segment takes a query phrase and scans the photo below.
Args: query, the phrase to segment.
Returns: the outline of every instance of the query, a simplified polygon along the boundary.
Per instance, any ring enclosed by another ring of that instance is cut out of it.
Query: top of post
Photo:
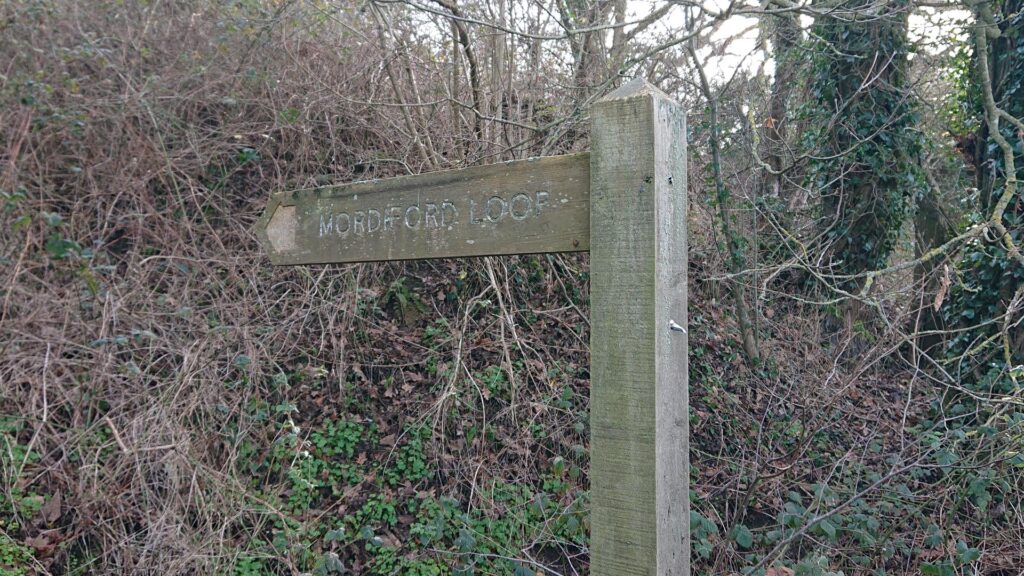
[[[646,96],[651,96],[669,101],[670,102],[676,102],[672,98],[656,87],[641,77],[636,77],[601,98],[598,102],[604,102],[623,99]]]

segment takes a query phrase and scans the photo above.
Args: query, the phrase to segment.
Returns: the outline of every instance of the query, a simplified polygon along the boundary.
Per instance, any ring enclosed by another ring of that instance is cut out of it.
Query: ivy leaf
[[[950,466],[957,462],[958,459],[956,455],[951,452],[947,450],[941,450],[936,456],[937,463],[941,466]]]
[[[364,540],[372,540],[374,537],[374,532],[371,526],[363,526],[360,530],[359,537]]]
[[[705,559],[709,558],[713,548],[710,543],[710,542],[705,539],[695,540],[692,544],[693,550],[700,558]]]
[[[332,552],[328,552],[321,557],[316,573],[320,576],[326,576],[330,574],[347,574],[348,572],[346,568],[336,553]]]
[[[67,258],[70,254],[81,251],[80,245],[76,242],[64,238],[57,234],[52,234],[45,243],[45,249],[52,259],[59,260]]]
[[[459,534],[454,543],[459,550],[459,551],[464,553],[472,550],[476,543],[475,538],[469,530],[461,529]]]
[[[60,214],[56,213],[48,212],[44,211],[41,215],[48,226],[55,227],[61,225],[63,222],[63,218]]]
[[[979,560],[981,556],[981,552],[978,548],[969,547],[964,541],[959,541],[956,546],[959,561],[964,564],[967,564]]]
[[[753,535],[750,529],[744,525],[740,524],[734,528],[732,536],[735,542],[743,549],[749,549],[753,544]]]

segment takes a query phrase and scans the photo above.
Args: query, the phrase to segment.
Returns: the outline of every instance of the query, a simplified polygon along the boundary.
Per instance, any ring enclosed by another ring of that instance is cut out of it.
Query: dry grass
[[[384,374],[402,370],[395,346],[418,345],[356,306],[410,273],[466,271],[483,292],[493,290],[479,262],[272,270],[259,252],[251,228],[270,191],[429,169],[405,136],[403,109],[373,103],[387,100],[378,48],[353,7],[329,15],[295,4],[128,3],[67,1],[6,3],[0,10],[0,54],[11,57],[0,77],[0,163],[6,207],[0,219],[3,301],[0,341],[0,410],[16,444],[37,456],[5,458],[1,485],[7,500],[26,495],[60,499],[48,517],[14,519],[23,528],[9,537],[36,545],[39,571],[63,572],[79,567],[89,573],[212,573],[231,564],[249,538],[283,515],[274,495],[252,490],[238,460],[242,438],[266,436],[266,424],[252,421],[251,405],[266,398],[303,405],[302,421],[318,422],[329,406],[346,402],[353,362],[375,387]],[[460,146],[449,107],[422,118],[438,152]],[[281,390],[274,376],[304,370],[326,381],[314,394],[321,408],[307,409],[309,389]],[[466,339],[493,328],[493,319],[465,318],[450,306],[429,314],[447,314]],[[416,398],[410,420],[431,414],[430,395]],[[448,468],[470,487],[476,473],[461,463]],[[580,340],[571,341],[565,356],[585,354]],[[421,69],[421,82],[435,91],[442,86]],[[549,314],[556,323],[579,313],[570,309]],[[481,345],[458,343],[467,361]],[[553,347],[536,356],[541,361],[561,352]],[[502,458],[509,468],[529,454]],[[560,260],[548,266],[555,273],[571,263]],[[542,347],[525,333],[521,345]],[[422,354],[412,354],[410,366],[423,361]],[[378,334],[360,342],[356,332]]]
[[[365,417],[400,444],[410,423],[429,424],[431,481],[388,488],[395,493],[457,497],[466,507],[497,518],[509,512],[486,491],[492,480],[538,486],[550,460],[586,445],[587,359],[586,258],[561,256],[271,270],[251,230],[270,191],[583,148],[586,138],[554,72],[516,86],[516,95],[538,116],[567,119],[560,135],[532,138],[492,121],[481,143],[470,117],[447,97],[468,102],[467,86],[450,95],[444,59],[411,41],[403,51],[382,47],[367,8],[345,6],[322,12],[316,3],[17,1],[0,4],[0,260],[0,507],[0,536],[34,551],[32,572],[210,574],[231,570],[240,555],[264,551],[278,522],[340,518],[380,490],[371,478],[299,515],[285,508],[288,484],[276,476],[254,479],[250,468],[296,426],[302,439],[335,417]],[[887,466],[890,454],[917,457],[905,426],[924,411],[932,389],[902,371],[900,330],[883,331],[856,354],[821,353],[828,339],[838,351],[853,341],[824,330],[821,307],[769,297],[760,322],[775,369],[750,370],[739,359],[733,322],[722,304],[728,283],[706,281],[724,270],[711,216],[702,199],[702,162],[696,154],[691,170],[692,314],[694,428],[696,509],[722,528],[699,567],[720,574],[751,564],[725,534],[737,522],[768,531],[793,490],[810,495],[816,482]],[[586,545],[536,541],[524,546],[522,557],[564,574],[586,572]],[[794,542],[787,557],[828,550],[839,563],[856,551],[809,537]],[[515,385],[510,398],[490,398],[478,371],[497,366]],[[990,539],[1001,557],[1021,557],[1012,534]],[[431,106],[400,106],[387,67],[401,75],[404,101],[442,102]],[[279,574],[308,570],[296,557],[279,557],[274,565]],[[392,463],[396,449],[382,441],[367,457]],[[556,407],[550,399],[567,388],[576,400],[572,408]],[[406,307],[390,295],[407,289],[420,304]],[[254,406],[291,406],[270,420]],[[347,565],[364,563],[363,552],[348,549]],[[930,494],[938,502],[958,488],[952,484]],[[921,539],[923,526],[907,525],[908,539]],[[585,456],[582,477],[573,484],[576,496],[586,488]],[[468,437],[491,426],[489,442]],[[912,573],[920,557],[901,568]]]

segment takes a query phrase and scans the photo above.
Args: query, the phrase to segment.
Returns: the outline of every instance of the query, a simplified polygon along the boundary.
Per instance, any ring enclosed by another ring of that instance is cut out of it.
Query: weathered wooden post
[[[689,575],[688,422],[686,182],[686,133],[684,113],[676,103],[648,83],[636,79],[600,100],[591,111],[591,426],[591,573],[595,576],[661,575]]]
[[[592,153],[541,158],[466,169],[274,194],[256,230],[275,265],[357,262],[591,250],[591,504],[591,572],[596,576],[687,576],[689,572],[686,215],[686,118],[676,102],[639,78],[626,84],[597,103],[592,110]]]

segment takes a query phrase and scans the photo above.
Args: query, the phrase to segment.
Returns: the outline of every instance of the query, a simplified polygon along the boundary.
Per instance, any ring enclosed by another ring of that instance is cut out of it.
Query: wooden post
[[[591,573],[595,576],[689,576],[688,390],[687,357],[686,131],[685,116],[679,105],[640,78],[626,84],[596,103],[592,110],[591,191],[591,466]]]

